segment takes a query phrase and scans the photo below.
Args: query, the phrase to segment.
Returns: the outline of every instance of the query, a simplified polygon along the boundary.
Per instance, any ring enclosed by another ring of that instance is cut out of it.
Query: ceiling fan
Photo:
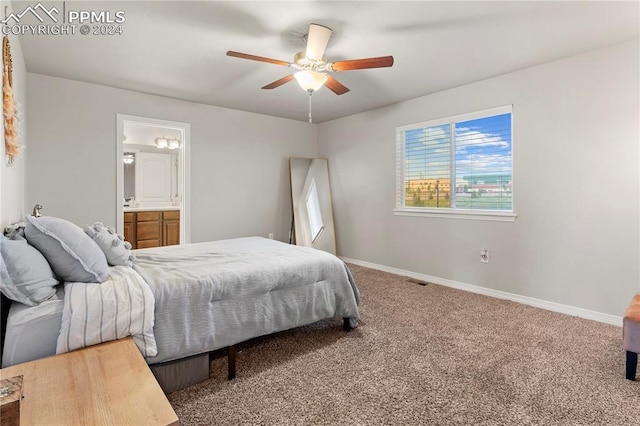
[[[287,83],[295,78],[300,86],[311,95],[324,85],[339,96],[350,90],[326,72],[332,72],[374,68],[391,67],[394,62],[393,56],[388,56],[351,60],[328,62],[325,53],[327,45],[332,33],[331,28],[311,23],[306,38],[306,50],[295,54],[293,62],[289,62],[232,51],[226,52],[229,56],[274,64],[297,69],[298,71],[273,82],[262,87],[262,89],[273,89]]]

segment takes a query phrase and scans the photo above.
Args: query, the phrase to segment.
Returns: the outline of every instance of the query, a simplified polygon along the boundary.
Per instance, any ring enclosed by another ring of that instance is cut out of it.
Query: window
[[[482,218],[492,220],[515,220],[513,209],[512,135],[512,112],[509,106],[399,127],[396,130],[397,152],[397,171],[396,214],[423,215],[452,215],[465,218]]]

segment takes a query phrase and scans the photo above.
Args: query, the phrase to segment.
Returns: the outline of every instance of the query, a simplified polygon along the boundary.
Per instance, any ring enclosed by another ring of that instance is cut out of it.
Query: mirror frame
[[[182,198],[180,209],[180,244],[186,244],[191,242],[190,219],[190,124],[186,123],[146,117],[122,114],[117,113],[116,162],[117,165],[116,170],[116,229],[118,234],[124,235],[124,207],[123,203],[124,195],[124,168],[122,159],[124,152],[123,144],[125,136],[124,131],[125,123],[129,122],[157,127],[170,128],[182,131],[183,139],[181,161],[181,167],[182,173],[180,183]]]

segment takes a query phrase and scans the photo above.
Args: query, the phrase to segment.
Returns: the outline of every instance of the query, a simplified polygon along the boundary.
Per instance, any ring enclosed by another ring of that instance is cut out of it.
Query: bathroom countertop
[[[151,211],[163,211],[180,210],[180,206],[162,206],[158,207],[154,206],[155,207],[124,207],[124,212],[130,212]]]

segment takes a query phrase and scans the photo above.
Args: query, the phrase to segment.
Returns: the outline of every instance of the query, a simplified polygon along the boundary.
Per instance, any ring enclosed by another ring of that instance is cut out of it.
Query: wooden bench
[[[640,293],[634,297],[625,314],[623,321],[623,346],[626,351],[626,379],[635,381],[638,359],[638,355],[640,352]]]

